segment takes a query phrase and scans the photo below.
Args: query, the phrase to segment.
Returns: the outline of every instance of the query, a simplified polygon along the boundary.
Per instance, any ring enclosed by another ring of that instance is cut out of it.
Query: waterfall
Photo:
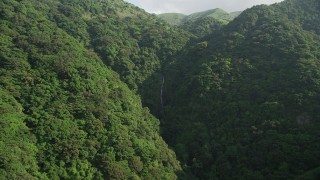
[[[165,81],[165,78],[163,74],[162,76],[162,81],[160,95],[161,109],[162,112],[163,110],[163,89]]]

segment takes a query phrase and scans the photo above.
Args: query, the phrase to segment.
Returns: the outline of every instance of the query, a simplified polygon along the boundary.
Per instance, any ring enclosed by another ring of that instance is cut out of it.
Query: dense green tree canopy
[[[174,14],[174,21],[188,19],[178,26],[172,26],[163,20],[121,0],[1,0],[0,5],[0,179],[195,179],[319,179],[320,175],[320,112],[320,4],[318,0],[289,0],[269,6],[263,5],[248,9],[232,20],[237,14],[230,14],[218,9],[186,16]],[[166,142],[172,147],[175,153],[168,146]],[[173,18],[170,13],[167,18]]]
[[[123,43],[135,43],[138,58],[127,59],[129,64],[133,59],[144,61],[151,64],[158,63],[158,55],[163,57],[174,51],[168,47],[168,52],[156,53],[169,39],[160,41],[152,40],[152,36],[165,35],[160,33],[152,33],[151,29],[144,30],[140,33],[150,32],[150,34],[140,34],[141,39],[131,38],[131,41],[125,41],[126,37],[120,37],[121,33],[125,36],[134,36],[129,34],[132,27],[125,27],[125,22],[115,18],[122,18],[120,14],[115,15],[117,6],[128,6],[127,10],[147,16],[144,12],[120,1],[104,1],[90,1],[93,4],[80,4],[88,1],[21,1],[5,0],[0,2],[0,25],[1,31],[0,40],[0,121],[0,163],[1,179],[140,179],[175,179],[177,173],[181,168],[173,153],[159,135],[159,121],[150,114],[148,108],[142,108],[141,101],[109,66],[119,70],[111,64],[112,58],[119,58],[118,53],[126,53],[118,63],[126,63],[125,57],[135,56]],[[149,75],[135,68],[143,75],[136,75],[132,72],[122,78],[145,78]],[[151,62],[139,57],[149,58],[149,52],[154,58]],[[117,28],[129,28],[121,31],[128,33],[118,32]],[[110,10],[112,17],[104,17]],[[143,69],[148,69],[147,65],[142,62]],[[89,8],[91,13],[86,14],[85,8]],[[109,8],[105,15],[99,13]],[[159,49],[147,44],[154,43]],[[86,22],[86,18],[95,19]],[[168,27],[167,35],[172,30]],[[127,66],[121,73],[125,73]],[[141,81],[132,81],[136,84]],[[147,17],[155,20],[153,16]],[[138,47],[139,43],[145,44]]]
[[[189,173],[200,179],[292,179],[296,177],[315,179],[319,176],[319,158],[320,138],[319,134],[320,80],[320,38],[318,30],[319,26],[318,20],[310,21],[319,16],[319,2],[314,0],[298,1],[289,0],[282,3],[270,6],[257,6],[246,11],[219,31],[199,40],[195,45],[189,47],[183,54],[178,56],[176,61],[166,69],[165,75],[168,80],[165,87],[165,114],[163,121],[164,136],[170,145],[174,146],[179,157],[186,166]]]

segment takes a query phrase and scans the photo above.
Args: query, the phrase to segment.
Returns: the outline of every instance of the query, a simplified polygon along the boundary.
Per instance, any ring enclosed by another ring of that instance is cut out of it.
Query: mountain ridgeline
[[[264,5],[255,6],[240,13],[227,13],[220,9],[211,10],[186,16],[182,14],[165,14],[158,17],[121,0],[1,0],[0,6],[0,179],[193,179],[320,179],[320,173],[320,20],[320,2],[316,0],[287,0],[270,6]]]
[[[209,34],[211,34],[215,31],[220,29],[223,26],[227,24],[240,14],[242,12],[236,12],[228,13],[221,9],[217,8],[216,9],[206,10],[208,11],[199,12],[188,15],[186,15],[178,13],[168,13],[160,14],[157,16],[172,25],[180,27],[180,28],[190,32],[198,38],[201,38]]]
[[[236,12],[228,13],[225,11],[219,8],[215,8],[217,9],[213,9],[201,12],[193,13],[189,15],[185,15],[180,13],[169,13],[159,14],[158,17],[168,22],[169,24],[174,25],[181,25],[189,21],[195,21],[202,18],[210,17],[219,21],[222,23],[226,24],[233,20],[234,18],[238,16],[241,12]]]

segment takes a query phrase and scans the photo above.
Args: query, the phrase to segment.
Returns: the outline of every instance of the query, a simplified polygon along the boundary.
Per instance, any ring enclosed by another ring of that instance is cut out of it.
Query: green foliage
[[[187,16],[182,14],[176,13],[167,13],[158,15],[158,17],[162,19],[172,25],[177,26],[192,33],[194,35],[199,39],[211,34],[212,34],[218,30],[219,30],[225,25],[241,14],[241,12],[237,12],[229,13],[226,12],[221,9],[217,8],[218,9],[214,9],[206,11],[195,13],[192,14]]]
[[[320,38],[318,32],[319,23],[308,21],[319,16],[319,2],[314,0],[303,1],[295,0],[291,0],[270,6],[257,6],[245,11],[238,17],[220,30],[198,39],[180,54],[172,64],[166,67],[164,74],[167,78],[164,89],[164,114],[162,119],[163,135],[169,144],[173,146],[187,173],[200,179],[293,179],[297,177],[313,179],[318,179],[317,169],[319,160],[319,122],[320,66],[319,62]]]
[[[178,25],[182,24],[182,23],[187,16],[188,15],[186,15],[179,13],[165,13],[163,14],[159,14],[158,17],[164,20],[170,24],[173,25]]]
[[[168,147],[159,135],[159,121],[150,114],[148,109],[142,107],[140,98],[131,91],[126,84],[121,81],[119,75],[109,68],[118,69],[120,74],[125,74],[127,69],[132,66],[134,70],[122,78],[133,78],[132,85],[140,83],[149,75],[142,70],[152,66],[148,73],[160,68],[159,57],[164,57],[182,47],[183,43],[178,46],[169,43],[167,52],[160,53],[156,46],[162,47],[170,38],[160,41],[150,39],[154,36],[169,36],[170,29],[164,33],[152,32],[139,39],[131,38],[130,29],[123,18],[134,13],[141,14],[155,21],[155,18],[121,1],[91,1],[87,4],[82,1],[19,1],[5,0],[1,2],[0,15],[1,38],[0,49],[0,127],[0,163],[1,179],[135,179],[153,177],[157,179],[176,179],[176,172],[181,169],[174,153]],[[149,63],[148,58],[152,59],[149,65],[142,62],[140,70],[132,60],[140,60]],[[142,74],[135,76],[134,73],[141,70]],[[126,10],[120,13],[115,11],[122,8]],[[124,67],[115,68],[121,63]],[[157,45],[150,47],[148,43]],[[121,19],[122,24],[116,24]],[[110,63],[115,59],[115,65]]]
[[[212,34],[217,31],[221,29],[225,24],[225,23],[219,20],[217,20],[213,17],[201,17],[194,20],[187,21],[180,26],[182,28],[186,30],[187,30],[193,34],[198,38],[202,38],[208,35]]]
[[[137,91],[142,85],[144,81],[150,77],[154,73],[161,70],[162,65],[168,63],[168,59],[174,54],[183,48],[191,35],[177,28],[171,27],[160,20],[154,15],[149,14],[120,0],[110,0],[105,2],[96,0],[64,1],[55,1],[47,0],[43,3],[50,4],[49,13],[47,8],[40,9],[48,18],[73,37],[81,41],[88,47],[93,49],[103,59],[104,63],[115,71],[120,74],[120,78],[129,85],[132,90]]]
[[[184,21],[179,27],[172,27],[159,18],[121,0],[57,0],[30,1],[2,0],[0,6],[0,179],[177,179],[177,175],[184,179],[319,179],[320,143],[319,137],[320,67],[319,4],[318,0],[288,0],[271,6],[261,5],[247,10],[235,18],[239,13],[227,13],[219,9],[194,14],[186,17],[175,14],[161,15],[175,22]],[[183,172],[173,152],[160,136],[160,131],[168,143],[176,152],[183,165]],[[157,115],[161,121],[161,131],[159,121],[152,114]]]
[[[209,10],[201,12],[195,13],[192,14],[188,16],[185,20],[186,21],[194,21],[200,18],[207,17],[211,17],[217,20],[219,20],[226,23],[231,21],[232,19],[233,21],[234,16],[232,16],[228,13],[221,9],[217,8],[215,9]]]
[[[22,112],[23,108],[9,93],[2,89],[1,88],[0,95],[0,120],[1,118],[0,127],[0,179],[31,179],[44,178],[43,174],[39,172],[39,168],[37,164],[36,155],[38,151],[37,147],[35,145],[36,139],[30,132],[28,128],[24,123],[25,117]]]
[[[164,20],[170,24],[173,25],[183,25],[184,23],[188,23],[196,21],[199,19],[206,18],[211,18],[223,24],[226,24],[231,21],[241,13],[242,12],[236,12],[228,13],[221,9],[217,8],[216,9],[206,10],[208,11],[199,12],[188,15],[186,15],[178,13],[166,13],[158,15],[158,17]]]

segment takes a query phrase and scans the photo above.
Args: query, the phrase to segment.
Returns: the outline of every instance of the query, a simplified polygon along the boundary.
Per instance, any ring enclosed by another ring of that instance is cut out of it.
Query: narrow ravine
[[[161,113],[163,113],[164,106],[163,105],[163,89],[165,81],[165,78],[163,74],[162,77],[162,81],[160,93],[160,97],[161,109]]]

